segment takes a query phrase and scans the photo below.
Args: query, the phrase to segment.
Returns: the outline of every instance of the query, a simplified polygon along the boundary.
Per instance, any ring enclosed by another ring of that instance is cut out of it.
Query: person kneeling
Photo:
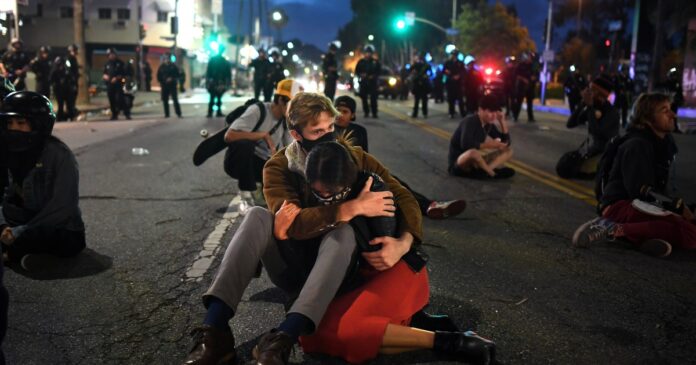
[[[449,152],[449,173],[454,176],[477,178],[508,178],[514,175],[515,171],[508,167],[500,167],[512,157],[511,143],[507,124],[499,102],[493,95],[485,95],[480,101],[478,112],[465,118],[460,124],[454,133],[450,141]],[[500,129],[495,125],[496,121],[500,124]]]
[[[0,137],[4,151],[8,157],[5,166],[9,171],[10,181],[0,213],[0,238],[3,250],[10,262],[20,263],[25,270],[30,270],[31,254],[49,254],[62,257],[73,257],[85,248],[85,229],[79,206],[79,174],[77,162],[69,147],[51,134],[56,117],[50,101],[44,96],[34,92],[21,91],[10,94],[4,99],[0,114]]]

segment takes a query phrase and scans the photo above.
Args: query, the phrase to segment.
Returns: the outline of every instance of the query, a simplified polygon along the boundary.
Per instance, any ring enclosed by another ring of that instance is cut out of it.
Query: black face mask
[[[332,142],[336,141],[336,136],[334,132],[330,132],[325,134],[321,137],[315,140],[307,140],[303,135],[303,140],[298,142],[303,149],[304,149],[306,153],[309,153],[313,147],[320,143],[325,142]]]
[[[37,146],[40,142],[37,133],[33,132],[27,132],[12,130],[7,130],[2,132],[1,138],[5,145],[6,150],[12,152],[24,152],[29,150]]]

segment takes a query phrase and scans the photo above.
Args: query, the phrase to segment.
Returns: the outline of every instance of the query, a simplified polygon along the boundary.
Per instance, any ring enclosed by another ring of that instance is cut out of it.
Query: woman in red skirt
[[[425,260],[418,261],[417,248],[413,248],[391,267],[373,265],[375,256],[379,254],[381,237],[395,234],[395,219],[357,217],[363,219],[359,222],[352,221],[361,255],[356,276],[360,284],[356,288],[338,295],[330,305],[321,322],[312,335],[300,337],[300,344],[306,353],[321,353],[342,358],[350,363],[363,363],[381,354],[392,354],[425,349],[430,349],[441,355],[475,364],[490,364],[495,362],[495,344],[471,332],[434,331],[410,326],[412,318],[427,305],[429,298],[428,273],[424,268]],[[318,204],[334,204],[355,198],[360,194],[380,190],[381,178],[376,174],[358,171],[346,148],[352,147],[329,141],[313,147],[306,160],[306,178]],[[301,209],[293,204],[286,203],[276,212],[275,237],[285,237],[288,228]],[[367,239],[361,240],[361,231],[369,230]]]

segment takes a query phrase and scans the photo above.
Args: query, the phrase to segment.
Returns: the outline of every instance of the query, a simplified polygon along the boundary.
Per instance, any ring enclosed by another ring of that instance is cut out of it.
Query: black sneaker
[[[516,171],[514,169],[507,167],[504,167],[500,168],[494,169],[495,174],[494,177],[496,179],[506,179],[511,177],[515,175]]]
[[[672,248],[671,244],[664,240],[660,239],[650,239],[641,243],[638,248],[642,252],[651,256],[659,258],[663,258],[668,256],[672,253]]]
[[[572,242],[573,247],[581,247],[586,248],[594,243],[613,240],[613,234],[616,224],[608,219],[598,217],[583,224],[573,233]]]

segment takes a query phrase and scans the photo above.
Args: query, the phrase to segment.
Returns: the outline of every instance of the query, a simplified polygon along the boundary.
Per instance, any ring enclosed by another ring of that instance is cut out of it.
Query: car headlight
[[[391,86],[395,86],[397,82],[397,79],[393,77],[390,77],[388,81],[388,84]]]

